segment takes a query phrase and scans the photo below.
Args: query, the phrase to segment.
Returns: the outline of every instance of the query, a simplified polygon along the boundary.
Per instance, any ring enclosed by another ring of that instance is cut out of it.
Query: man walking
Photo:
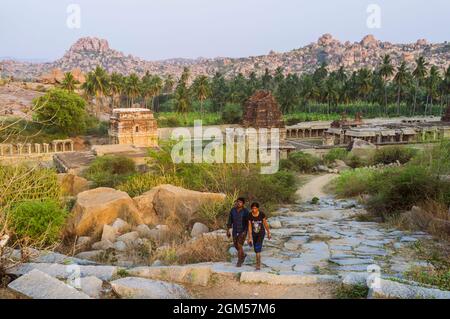
[[[238,252],[238,258],[237,267],[241,267],[245,259],[246,255],[244,252],[243,247],[246,237],[248,228],[248,224],[249,212],[244,206],[245,202],[245,198],[238,198],[235,205],[231,210],[228,218],[227,227],[227,236],[230,237],[231,236],[230,229],[232,229],[232,233],[233,241],[234,246]]]

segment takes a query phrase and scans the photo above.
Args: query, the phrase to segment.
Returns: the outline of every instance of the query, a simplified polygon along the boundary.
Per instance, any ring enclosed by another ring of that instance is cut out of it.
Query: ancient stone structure
[[[270,92],[266,91],[256,91],[248,100],[245,105],[243,120],[244,127],[250,127],[258,129],[261,128],[278,128],[283,129],[285,126],[280,109],[275,99]]]
[[[0,144],[0,157],[7,157],[5,156],[14,157],[19,156],[24,157],[32,155],[37,155],[53,153],[74,152],[74,143],[70,138],[65,140],[55,140],[50,143],[41,143],[43,144],[35,143],[26,143],[4,144]]]
[[[112,144],[124,144],[133,145],[139,147],[154,147],[158,146],[157,123],[151,110],[143,108],[120,108],[118,109],[114,109],[110,121],[110,125],[109,134]]]

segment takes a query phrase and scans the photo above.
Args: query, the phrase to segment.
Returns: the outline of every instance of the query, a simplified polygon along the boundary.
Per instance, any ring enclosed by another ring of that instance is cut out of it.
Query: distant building
[[[137,147],[158,147],[158,142],[157,123],[151,110],[143,108],[117,108],[119,109],[114,109],[110,119],[110,127],[109,131],[110,141],[113,144],[122,144],[133,145]]]

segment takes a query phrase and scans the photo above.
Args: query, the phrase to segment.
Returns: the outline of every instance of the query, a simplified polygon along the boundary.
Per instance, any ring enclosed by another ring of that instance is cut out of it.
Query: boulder
[[[127,277],[110,282],[113,289],[120,297],[128,299],[188,299],[190,294],[181,286],[176,284],[155,280],[131,277]]]
[[[31,271],[10,283],[7,287],[14,291],[33,299],[89,299],[89,295],[78,291],[74,288],[47,274],[35,269]]]
[[[225,199],[225,194],[211,193],[206,193],[189,190],[171,185],[160,185],[138,197],[135,197],[134,200],[139,210],[142,214],[142,218],[146,224],[151,223],[157,223],[157,221],[164,221],[167,217],[172,216],[176,217],[186,222],[194,219],[196,214],[202,205],[208,203],[223,202]]]
[[[80,290],[89,296],[93,298],[100,298],[101,293],[102,291],[103,281],[94,276],[90,276],[88,277],[80,278]]]
[[[91,261],[95,261],[99,260],[101,256],[105,254],[105,251],[103,250],[94,250],[90,251],[87,251],[81,252],[76,255],[77,258]]]
[[[121,241],[127,244],[131,244],[132,243],[137,239],[139,238],[139,234],[137,231],[133,231],[122,235],[117,238],[117,241]]]
[[[270,220],[269,223],[270,227],[274,229],[278,229],[282,228],[282,225],[280,220]]]
[[[208,284],[212,271],[210,265],[198,264],[190,264],[192,265],[180,266],[139,267],[133,268],[128,271],[130,275],[140,277],[151,279],[155,279],[189,284],[196,285],[205,286]]]
[[[84,191],[89,190],[91,183],[86,179],[82,177],[76,175],[70,174],[62,173],[57,175],[57,179],[63,194],[69,196],[75,196]]]
[[[128,250],[128,247],[126,243],[122,241],[118,241],[114,243],[114,249],[118,251],[123,252]]]
[[[191,237],[197,237],[205,233],[209,232],[209,228],[205,225],[199,222],[198,222],[194,224],[192,229],[191,232]]]
[[[94,243],[92,246],[92,249],[97,250],[105,250],[113,248],[114,246],[112,242],[108,240],[102,240],[102,241]]]
[[[135,230],[136,231],[139,233],[139,237],[144,238],[150,238],[151,231],[149,227],[147,225],[143,224],[137,226]]]
[[[78,237],[76,242],[76,246],[79,248],[87,247],[90,243],[91,241],[91,237],[87,236],[80,236],[82,237]]]
[[[143,224],[142,220],[134,202],[127,193],[110,188],[98,188],[91,190],[85,191],[77,195],[76,202],[72,212],[72,217],[68,222],[69,228],[71,228],[76,235],[80,236],[98,233],[102,230],[103,226],[114,222],[117,218],[121,218],[135,224]]]
[[[368,297],[371,298],[389,298],[412,299],[416,299],[420,298],[425,299],[450,299],[450,291],[445,291],[433,288],[422,287],[416,284],[401,283],[399,282],[386,279],[379,279],[379,282],[373,282],[370,286]]]
[[[101,240],[104,241],[109,240],[107,241],[113,242],[115,241],[118,235],[117,229],[109,225],[104,225],[103,228]]]
[[[117,218],[111,226],[119,233],[123,233],[128,232],[131,228],[131,226],[125,221],[119,218]]]

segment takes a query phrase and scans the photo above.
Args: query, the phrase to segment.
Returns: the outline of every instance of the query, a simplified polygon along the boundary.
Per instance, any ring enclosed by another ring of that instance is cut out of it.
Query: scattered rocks
[[[117,241],[121,241],[125,243],[130,244],[132,243],[139,238],[139,232],[135,231],[133,231],[122,235],[117,238]]]
[[[89,277],[80,278],[80,287],[81,291],[85,293],[87,295],[93,298],[100,298],[102,291],[103,281],[93,276],[87,276]]]
[[[156,279],[175,282],[184,283],[195,285],[206,286],[208,283],[212,272],[210,265],[198,264],[191,264],[193,265],[179,266],[141,267],[134,268],[129,270],[129,274],[134,276],[147,278],[152,279]]]
[[[327,282],[339,282],[339,276],[327,275],[279,275],[262,272],[242,272],[240,279],[241,282],[250,283],[263,283],[273,285],[288,285],[309,284],[313,284]]]
[[[133,277],[127,277],[110,282],[113,289],[120,297],[128,299],[189,299],[190,297],[187,291],[182,286],[175,284],[162,281]]]
[[[74,288],[43,272],[36,269],[34,269],[9,284],[8,287],[14,291],[33,299],[90,299],[87,294],[78,291]]]
[[[131,228],[131,226],[125,221],[119,218],[117,218],[113,223],[111,226],[119,233],[123,233],[128,232]]]
[[[114,242],[116,239],[118,235],[117,229],[109,225],[104,225],[103,228],[101,240],[103,241],[107,240],[111,242]]]
[[[137,226],[135,230],[136,231],[139,233],[139,237],[144,238],[150,238],[151,236],[151,232],[150,228],[146,225],[144,224],[140,224],[142,225]]]
[[[450,291],[444,291],[437,289],[418,286],[385,279],[380,279],[379,285],[375,284],[369,289],[369,298],[391,298],[412,299],[416,299],[420,298],[427,299],[450,299]]]
[[[94,243],[92,246],[92,249],[97,250],[105,250],[113,248],[114,246],[112,242],[108,240],[102,240],[102,241]]]

